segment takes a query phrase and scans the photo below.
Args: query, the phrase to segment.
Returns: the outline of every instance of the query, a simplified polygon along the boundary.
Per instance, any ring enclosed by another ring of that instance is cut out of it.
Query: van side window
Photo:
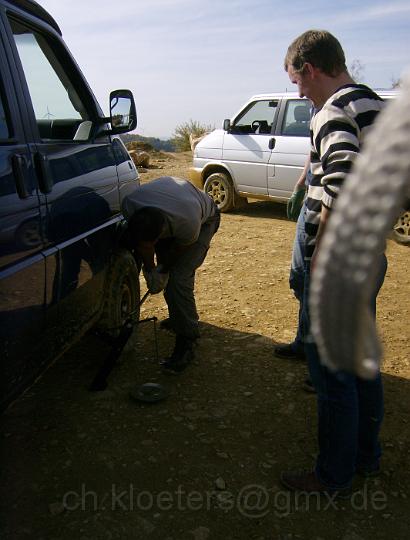
[[[75,88],[46,38],[39,32],[25,26],[20,22],[10,19],[10,23],[18,53],[21,61],[30,95],[39,132],[42,140],[68,140],[75,141],[89,139],[92,124],[89,120],[87,112]]]
[[[2,90],[0,86],[0,140],[6,140],[10,138],[10,133],[6,116],[6,113],[5,108],[3,104],[3,98],[1,90]]]
[[[270,100],[261,100],[253,103],[246,109],[243,115],[237,118],[231,130],[232,133],[255,134],[270,134],[274,125],[275,115],[277,110],[278,102]]]
[[[311,102],[305,99],[301,100],[288,100],[286,106],[286,110],[282,127],[282,135],[295,136],[309,136],[310,124],[310,114]]]

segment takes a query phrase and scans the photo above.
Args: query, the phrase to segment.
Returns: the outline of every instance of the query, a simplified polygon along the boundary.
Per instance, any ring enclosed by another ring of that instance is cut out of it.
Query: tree
[[[177,126],[173,135],[172,141],[178,151],[187,151],[191,150],[190,137],[191,133],[194,138],[200,137],[213,130],[214,128],[210,125],[202,125],[197,121],[193,121],[192,119],[186,122]]]
[[[360,83],[358,82],[363,82],[364,76],[365,66],[358,59],[354,59],[350,65],[349,71],[351,76],[354,80],[355,82]]]

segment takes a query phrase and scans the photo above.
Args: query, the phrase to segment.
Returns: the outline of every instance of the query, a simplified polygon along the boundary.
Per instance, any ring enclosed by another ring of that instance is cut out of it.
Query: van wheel
[[[218,172],[210,175],[206,180],[204,186],[204,191],[210,195],[218,207],[221,212],[227,212],[234,208],[236,200],[238,197],[235,191],[231,180],[226,173]]]
[[[118,336],[120,328],[133,310],[137,310],[133,316],[134,321],[138,321],[140,315],[139,310],[140,294],[139,271],[131,253],[125,250],[121,250],[114,255],[110,268],[107,274],[104,293],[105,301],[101,318],[98,324],[98,329],[107,335],[114,337]]]

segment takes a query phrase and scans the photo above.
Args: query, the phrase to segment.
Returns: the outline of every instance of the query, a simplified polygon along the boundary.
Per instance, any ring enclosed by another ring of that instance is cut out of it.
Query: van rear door
[[[291,195],[295,185],[303,169],[310,146],[309,132],[310,126],[310,110],[311,104],[309,100],[305,99],[282,99],[281,105],[274,136],[275,143],[273,147],[268,166],[268,192],[271,197],[288,199]]]

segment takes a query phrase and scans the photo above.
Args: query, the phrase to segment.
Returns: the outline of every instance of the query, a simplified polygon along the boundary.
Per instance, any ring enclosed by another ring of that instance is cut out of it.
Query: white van
[[[295,184],[303,168],[310,146],[309,133],[311,101],[299,97],[297,93],[273,93],[253,96],[233,118],[224,121],[223,129],[215,130],[200,141],[194,151],[193,166],[190,171],[191,181],[197,186],[210,194],[222,212],[226,212],[239,205],[247,198],[285,202],[290,198]],[[383,91],[378,94],[386,100],[396,95],[395,91]]]

